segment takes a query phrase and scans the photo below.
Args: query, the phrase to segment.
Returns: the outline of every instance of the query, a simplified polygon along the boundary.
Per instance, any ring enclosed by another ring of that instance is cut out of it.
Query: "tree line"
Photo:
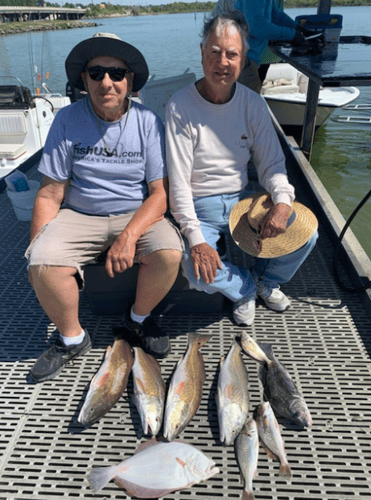
[[[214,9],[216,2],[209,1],[205,2],[173,2],[168,4],[158,5],[127,5],[129,6],[108,3],[104,2],[86,5],[79,3],[75,3],[67,2],[62,5],[62,3],[53,3],[42,0],[0,0],[0,6],[35,6],[58,7],[73,8],[80,7],[87,10],[87,17],[98,17],[104,15],[134,15],[164,13],[201,12],[208,12]],[[318,6],[318,0],[285,0],[285,8],[314,7]],[[364,6],[371,5],[371,0],[332,0],[332,6]]]

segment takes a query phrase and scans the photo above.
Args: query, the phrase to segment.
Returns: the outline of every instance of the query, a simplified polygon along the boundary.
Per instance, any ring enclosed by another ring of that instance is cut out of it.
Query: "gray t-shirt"
[[[163,124],[156,114],[144,106],[136,102],[132,102],[127,123],[125,114],[118,122],[104,122],[93,112],[89,97],[59,110],[54,120],[47,139],[39,167],[41,173],[57,181],[69,180],[64,206],[91,215],[119,214],[136,211],[148,196],[148,183],[167,176],[165,161]],[[111,157],[105,150],[106,146],[113,153]]]

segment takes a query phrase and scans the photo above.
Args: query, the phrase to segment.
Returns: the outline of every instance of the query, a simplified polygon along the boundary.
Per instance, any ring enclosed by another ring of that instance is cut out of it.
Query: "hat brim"
[[[132,90],[135,92],[139,91],[145,84],[149,75],[148,66],[143,56],[140,51],[131,45],[121,40],[105,37],[94,37],[83,41],[74,47],[66,59],[65,66],[68,80],[71,85],[81,90],[85,90],[84,84],[81,78],[81,74],[85,68],[88,61],[94,58],[102,56],[111,56],[123,60],[132,72],[134,72],[133,86]]]
[[[262,193],[257,193],[237,203],[233,208],[230,214],[229,223],[230,232],[234,241],[239,248],[251,256],[262,258],[277,258],[291,253],[302,247],[313,235],[318,227],[318,222],[316,217],[311,210],[295,200],[292,205],[295,213],[295,219],[285,232],[273,238],[266,238],[259,241],[259,236],[250,225],[246,214],[254,201],[262,195]]]

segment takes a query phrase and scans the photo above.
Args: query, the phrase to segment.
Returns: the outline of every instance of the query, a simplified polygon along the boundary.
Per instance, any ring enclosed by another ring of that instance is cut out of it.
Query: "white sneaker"
[[[251,296],[247,297],[246,296],[241,299],[233,304],[233,319],[237,325],[252,325],[255,317],[255,296]]]
[[[281,291],[279,287],[271,289],[264,286],[264,285],[260,284],[257,291],[257,295],[262,298],[265,303],[267,307],[277,312],[282,312],[288,309],[291,305],[290,301],[285,294]]]

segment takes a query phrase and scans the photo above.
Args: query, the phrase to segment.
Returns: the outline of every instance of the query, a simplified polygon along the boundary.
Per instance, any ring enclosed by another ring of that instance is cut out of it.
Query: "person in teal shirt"
[[[306,40],[301,29],[293,19],[282,11],[273,0],[219,0],[217,7],[217,11],[239,10],[244,13],[250,29],[248,41],[250,47],[247,53],[245,66],[242,71],[238,81],[256,92],[260,93],[262,85],[262,81],[259,75],[259,68],[262,63],[270,40],[279,41],[287,41],[294,45],[299,45]]]

